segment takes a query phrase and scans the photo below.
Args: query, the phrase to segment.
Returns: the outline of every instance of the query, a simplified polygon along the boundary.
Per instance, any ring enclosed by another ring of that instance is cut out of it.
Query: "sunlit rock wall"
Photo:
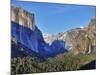
[[[12,4],[11,9],[11,21],[18,23],[18,24],[26,27],[32,29],[30,30],[34,30],[35,26],[34,21],[34,14],[32,14],[29,12],[19,7],[13,6]]]

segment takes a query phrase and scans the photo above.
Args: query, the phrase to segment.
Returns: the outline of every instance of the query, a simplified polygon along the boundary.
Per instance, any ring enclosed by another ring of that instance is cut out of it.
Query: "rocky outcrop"
[[[88,54],[94,51],[96,47],[96,19],[92,19],[89,24],[88,27],[80,28],[71,29],[71,30],[61,33],[58,34],[53,36],[44,36],[45,41],[49,43],[53,43],[54,40],[60,40],[64,41],[65,45],[64,44],[65,48],[65,49],[70,50],[68,51],[73,50],[75,54],[79,53]]]
[[[55,35],[44,33],[43,32],[43,37],[46,43],[48,43],[50,46],[52,44],[54,40],[57,40],[57,36]]]
[[[62,41],[60,40],[64,41],[65,46],[64,44],[64,46],[66,50],[73,50],[73,49],[75,45],[75,38],[77,35],[79,30],[81,30],[81,28],[75,28],[77,29],[73,29],[62,33],[58,33],[57,35],[43,34],[43,35],[45,42],[49,43],[51,46],[55,40],[57,40]],[[59,44],[59,46],[60,46],[60,45]]]
[[[47,58],[51,56],[54,56],[65,51],[64,50],[62,47],[65,47],[63,46],[64,44],[65,43],[61,42],[62,44],[63,45],[59,44],[60,40],[57,44],[56,42],[52,45],[47,44],[44,40],[42,34],[40,30],[35,26],[35,30],[34,31],[29,29],[29,28],[24,27],[14,22],[11,23],[12,25],[11,31],[12,29],[11,33],[12,31],[12,38],[13,36],[16,40],[17,45],[18,44],[22,44],[24,46],[28,48],[26,49],[29,49],[37,53],[38,53],[43,56]],[[60,47],[57,47],[58,46]]]
[[[19,7],[12,5],[11,8],[11,21],[18,23],[18,24],[28,28],[32,30],[34,30],[35,26],[34,19],[34,14],[31,13],[25,10],[20,7]]]
[[[13,36],[16,40],[17,44],[19,44],[19,43],[31,50],[35,52],[40,52],[40,50],[39,46],[43,46],[47,43],[45,43],[43,38],[42,35],[41,31],[36,27],[34,23],[35,23],[34,20],[34,15],[29,12],[25,10],[20,7],[15,6],[11,6],[11,24],[12,28],[11,26],[12,38]],[[46,51],[43,49],[42,49],[42,50]]]
[[[95,48],[96,46],[96,19],[92,19],[89,25],[88,30],[88,34],[89,38],[92,40],[92,44]]]
[[[20,45],[25,47],[26,50],[26,48],[40,54],[41,55],[46,57],[47,58],[51,56],[54,56],[58,54],[59,53],[65,52],[63,51],[65,50],[61,48],[64,46],[64,43],[60,41],[56,41],[56,42],[52,44],[54,45],[49,45],[49,44],[45,42],[41,32],[38,28],[39,27],[35,26],[33,20],[34,22],[34,15],[33,15],[25,10],[21,8],[14,6],[12,6],[11,15],[11,24],[12,28],[11,26],[12,38],[13,36],[16,40],[16,44],[19,46]],[[57,45],[57,42],[60,42],[63,44],[60,46],[59,45],[59,43]],[[11,52],[16,53],[17,51],[16,52],[14,51]],[[59,46],[59,47],[58,48],[55,46]],[[13,48],[15,48],[14,46]]]
[[[75,29],[74,29],[61,33],[57,35],[59,37],[57,39],[65,41],[65,48],[69,50],[69,51],[74,49],[76,41],[75,43],[75,37],[77,36],[78,32],[81,28],[77,28]]]
[[[85,29],[79,31],[78,34],[75,39],[76,43],[75,50],[77,49],[79,53],[80,52],[85,54],[89,54],[94,51],[95,51],[96,47],[96,19],[92,19],[89,24],[89,26]]]

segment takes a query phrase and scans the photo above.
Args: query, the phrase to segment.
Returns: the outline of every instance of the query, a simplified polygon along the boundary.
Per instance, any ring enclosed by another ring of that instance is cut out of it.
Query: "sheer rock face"
[[[29,49],[37,53],[41,54],[41,55],[46,57],[47,58],[50,56],[54,56],[58,54],[59,53],[64,52],[64,50],[62,50],[63,44],[65,44],[61,41],[55,41],[58,43],[54,43],[54,46],[50,46],[49,44],[45,43],[44,39],[41,32],[38,28],[38,27],[34,25],[34,15],[21,8],[14,6],[10,7],[12,8],[11,11],[11,27],[12,25],[11,29],[12,37],[14,37],[16,40],[16,42],[18,45],[25,46],[25,48]],[[59,45],[59,42],[61,42],[61,47],[57,48],[58,47],[54,47]],[[14,46],[13,48],[15,48]]]
[[[72,50],[76,53],[84,53],[84,54],[88,53],[88,54],[92,52],[94,49],[95,51],[96,45],[96,19],[92,19],[89,24],[88,27],[81,28],[77,28],[61,33],[57,34],[59,35],[51,36],[44,36],[45,41],[49,43],[53,43],[53,41],[57,40],[61,40],[64,41],[65,45],[65,49],[70,50],[68,51]],[[49,42],[50,40],[51,42]]]
[[[73,50],[76,44],[75,37],[76,37],[78,33],[81,28],[75,28],[77,29],[73,29],[60,34],[59,33],[58,39],[65,41],[65,48],[69,50]]]
[[[17,43],[20,43],[26,47],[36,52],[39,52],[39,46],[41,46],[41,44],[45,44],[45,43],[43,39],[41,31],[38,29],[39,28],[35,26],[34,21],[34,15],[27,11],[19,7],[15,6],[11,6],[11,21],[12,29],[11,27],[12,37],[16,37],[15,38],[17,41]]]
[[[88,29],[88,33],[89,37],[92,41],[92,45],[95,46],[96,46],[96,19],[92,19],[89,25]]]
[[[18,24],[28,28],[32,30],[34,30],[35,27],[34,22],[34,15],[19,7],[13,6],[12,4],[11,9],[11,20],[14,22],[18,23]]]
[[[75,42],[74,50],[78,52],[78,53],[89,54],[94,51],[95,51],[96,47],[96,19],[92,19],[89,24],[87,28],[79,30],[77,35],[74,40]]]
[[[45,42],[49,43],[51,46],[52,44],[55,40],[59,40],[64,42],[65,46],[64,44],[66,50],[72,50],[74,48],[75,44],[75,37],[77,36],[78,32],[81,28],[76,28],[78,29],[74,29],[61,33],[56,34],[58,35],[48,35],[50,34],[46,35],[43,35]]]

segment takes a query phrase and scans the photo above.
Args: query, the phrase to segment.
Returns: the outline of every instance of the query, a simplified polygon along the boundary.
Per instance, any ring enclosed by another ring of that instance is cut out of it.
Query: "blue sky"
[[[19,6],[32,13],[35,15],[35,24],[43,33],[56,34],[60,32],[63,32],[71,29],[80,27],[84,27],[88,26],[89,23],[91,19],[96,17],[96,7],[94,6],[84,5],[86,6],[82,5],[79,5],[65,4],[48,3],[30,2],[14,1],[13,1],[12,0],[12,4],[17,5],[15,6]]]

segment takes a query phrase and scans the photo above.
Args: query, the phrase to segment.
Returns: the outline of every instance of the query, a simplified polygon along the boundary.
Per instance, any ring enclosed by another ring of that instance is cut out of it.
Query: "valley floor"
[[[48,72],[53,72],[57,71],[55,72],[62,71],[66,71],[81,70],[96,69],[96,54],[94,53],[92,53],[88,55],[79,54],[77,55],[69,54],[65,52],[65,53],[57,55],[57,56],[53,58],[49,58],[45,61],[41,62],[35,61],[33,58],[29,56],[21,58],[12,58],[12,69],[11,67],[12,71],[12,74],[18,74],[33,73]]]

